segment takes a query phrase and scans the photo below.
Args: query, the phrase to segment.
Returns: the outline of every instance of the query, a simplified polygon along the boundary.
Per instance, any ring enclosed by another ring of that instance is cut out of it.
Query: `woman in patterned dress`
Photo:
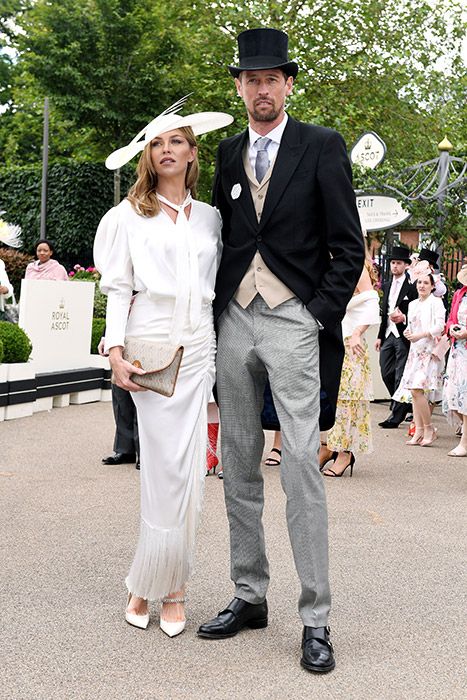
[[[433,296],[432,292],[435,288],[434,277],[430,274],[420,276],[417,280],[418,298],[410,303],[408,309],[408,324],[404,334],[411,344],[409,353],[402,378],[392,399],[401,402],[412,402],[413,406],[414,420],[416,428],[413,437],[405,443],[411,446],[429,446],[437,439],[436,430],[431,421],[431,413],[428,399],[431,392],[435,392],[441,388],[443,363],[438,357],[432,354],[436,344],[443,331],[445,323],[445,309],[441,299]]]
[[[370,402],[373,398],[373,391],[368,349],[364,334],[370,325],[376,325],[380,323],[378,293],[372,288],[376,280],[372,262],[367,259],[354,294],[348,305],[342,324],[345,352],[337,405],[335,424],[327,434],[322,432],[319,460],[323,475],[330,477],[341,477],[349,466],[352,477],[355,453],[368,453],[373,451],[370,420]],[[327,462],[334,460],[332,468],[324,468]]]
[[[467,457],[467,265],[464,265],[457,277],[463,286],[453,296],[450,313],[446,326],[447,331],[452,341],[450,353],[447,365],[443,393],[443,412],[447,417],[448,422],[453,425],[462,427],[462,435],[459,445],[448,453],[451,457]]]

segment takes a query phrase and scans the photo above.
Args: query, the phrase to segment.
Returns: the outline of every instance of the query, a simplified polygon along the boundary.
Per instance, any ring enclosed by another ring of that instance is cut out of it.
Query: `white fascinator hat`
[[[116,150],[107,157],[105,164],[108,169],[114,170],[123,166],[144,149],[153,139],[163,133],[184,127],[191,127],[195,135],[199,135],[227,126],[233,122],[233,116],[220,112],[201,112],[183,116],[177,114],[183,106],[189,95],[186,95],[165,110],[145,126],[132,140],[129,144]]]
[[[21,228],[18,226],[12,225],[6,222],[2,217],[5,211],[0,211],[0,242],[11,247],[20,248],[22,244],[21,235]]]

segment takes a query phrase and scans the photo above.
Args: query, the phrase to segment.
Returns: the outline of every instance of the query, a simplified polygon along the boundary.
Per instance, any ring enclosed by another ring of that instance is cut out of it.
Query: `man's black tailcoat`
[[[338,133],[332,130],[299,122],[289,116],[270,180],[261,218],[258,222],[243,164],[243,151],[248,143],[248,130],[221,142],[219,146],[212,201],[220,210],[223,220],[223,253],[217,277],[214,313],[216,321],[235,293],[257,249],[269,268],[306,306],[310,312],[324,327],[320,332],[320,362],[321,384],[331,404],[325,411],[321,410],[321,429],[328,429],[333,424],[343,357],[341,322],[362,270],[364,259],[364,246],[351,178],[351,170],[344,141]],[[233,185],[240,185],[241,191],[237,198],[232,197]]]

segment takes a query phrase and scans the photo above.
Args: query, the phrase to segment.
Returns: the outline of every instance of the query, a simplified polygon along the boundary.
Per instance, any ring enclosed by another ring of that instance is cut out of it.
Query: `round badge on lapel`
[[[239,195],[240,196],[242,189],[240,183],[235,183],[237,184],[233,185],[231,192],[231,196],[233,200],[238,199]]]

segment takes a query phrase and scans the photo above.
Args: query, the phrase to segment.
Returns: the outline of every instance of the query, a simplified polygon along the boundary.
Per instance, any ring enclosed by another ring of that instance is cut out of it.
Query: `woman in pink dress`
[[[463,265],[457,276],[458,281],[462,284],[462,288],[456,291],[453,297],[449,317],[445,327],[451,340],[451,346],[446,371],[443,393],[443,412],[446,416],[449,423],[457,428],[461,428],[461,438],[458,446],[447,454],[452,457],[467,457],[467,265]]]
[[[418,298],[410,303],[408,309],[408,324],[404,334],[411,344],[409,353],[401,381],[392,399],[401,402],[412,402],[416,430],[411,440],[407,441],[408,445],[430,446],[436,438],[436,428],[432,425],[428,396],[431,392],[440,390],[442,383],[442,372],[444,363],[437,357],[432,354],[438,339],[443,332],[445,321],[445,310],[442,300],[431,294],[435,288],[435,282],[431,274],[420,275],[417,281]]]
[[[68,276],[64,267],[52,258],[54,251],[53,243],[46,239],[40,239],[36,244],[36,255],[37,259],[26,267],[25,278],[28,279],[55,280],[64,281],[68,280]]]

